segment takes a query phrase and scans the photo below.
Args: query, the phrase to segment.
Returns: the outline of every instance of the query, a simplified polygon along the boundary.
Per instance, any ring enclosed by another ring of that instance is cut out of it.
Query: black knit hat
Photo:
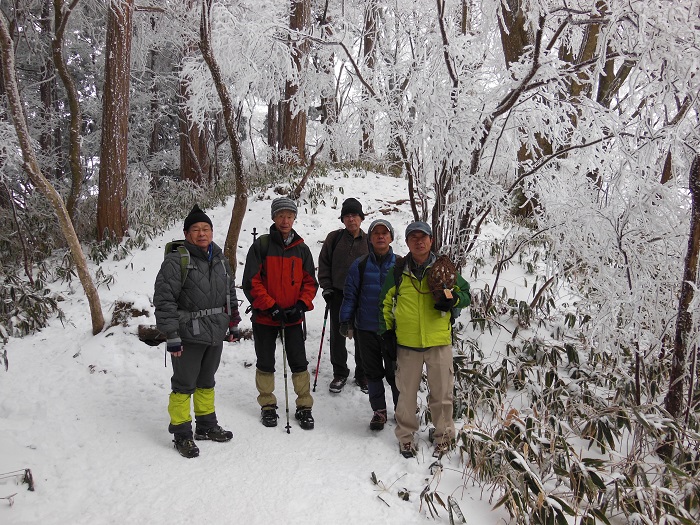
[[[183,231],[188,231],[191,226],[196,223],[203,222],[208,223],[213,229],[213,225],[211,219],[201,210],[196,203],[194,206],[186,218],[185,218]]]
[[[361,203],[357,199],[353,198],[349,198],[344,201],[342,205],[340,219],[349,214],[356,214],[360,216],[363,221],[365,217],[363,212]]]

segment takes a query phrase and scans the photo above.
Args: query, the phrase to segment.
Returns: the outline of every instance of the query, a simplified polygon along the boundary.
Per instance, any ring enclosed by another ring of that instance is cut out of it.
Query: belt
[[[193,335],[199,335],[200,331],[198,319],[202,317],[208,316],[221,313],[225,313],[226,309],[223,307],[216,307],[218,308],[205,309],[194,312],[190,312],[191,320],[192,318]]]

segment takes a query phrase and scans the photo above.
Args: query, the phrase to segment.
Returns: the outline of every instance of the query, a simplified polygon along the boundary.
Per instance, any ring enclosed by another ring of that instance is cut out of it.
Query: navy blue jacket
[[[380,305],[379,300],[380,291],[390,269],[395,265],[396,257],[391,247],[380,263],[371,246],[366,263],[360,289],[359,263],[362,257],[355,259],[349,268],[344,287],[344,294],[339,316],[340,322],[354,322],[354,326],[361,330],[376,332],[379,326]]]

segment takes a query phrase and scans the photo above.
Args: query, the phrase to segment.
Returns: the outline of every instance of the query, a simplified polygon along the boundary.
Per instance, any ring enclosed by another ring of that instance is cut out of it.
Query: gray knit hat
[[[274,219],[276,214],[281,211],[284,210],[292,211],[297,216],[297,206],[294,201],[286,197],[280,197],[273,200],[271,206],[271,216],[274,221]]]
[[[394,230],[390,222],[384,219],[377,219],[372,222],[369,227],[368,232],[370,236],[374,228],[379,225],[383,225],[389,230],[392,241],[394,238]]]

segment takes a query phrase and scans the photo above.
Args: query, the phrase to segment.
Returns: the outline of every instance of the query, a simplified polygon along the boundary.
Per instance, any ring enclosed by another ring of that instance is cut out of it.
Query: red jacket
[[[281,235],[273,223],[268,237],[261,235],[250,248],[247,257],[243,277],[242,288],[253,309],[252,322],[279,327],[279,323],[273,320],[267,311],[276,303],[283,309],[292,307],[301,300],[309,311],[313,309],[313,300],[319,287],[315,277],[315,267],[312,254],[300,236],[292,229],[293,241],[288,245],[284,245]]]

